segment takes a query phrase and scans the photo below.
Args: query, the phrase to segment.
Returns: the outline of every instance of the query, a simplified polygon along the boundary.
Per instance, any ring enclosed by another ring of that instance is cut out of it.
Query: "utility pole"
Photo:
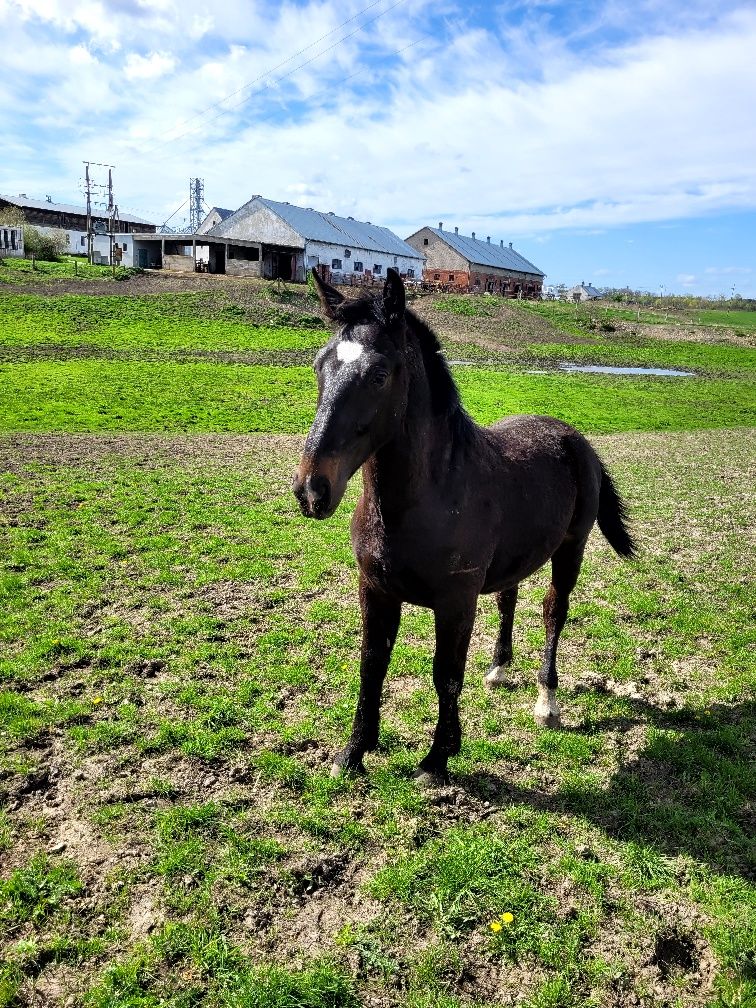
[[[85,169],[86,217],[87,239],[87,258],[89,263],[93,263],[93,240],[94,230],[92,220],[92,198],[93,190],[108,190],[108,214],[112,219],[113,203],[112,180],[112,170],[114,166],[84,160]],[[109,169],[107,184],[93,182],[90,170],[93,167]],[[111,234],[111,262],[112,260],[112,232]]]
[[[85,161],[86,204],[87,255],[87,260],[91,265],[92,259],[92,232],[91,209],[91,189],[89,167],[89,163]]]
[[[189,206],[190,210],[189,229],[192,234],[197,232],[204,216],[203,204],[204,190],[204,180],[197,178],[191,178],[189,185]]]

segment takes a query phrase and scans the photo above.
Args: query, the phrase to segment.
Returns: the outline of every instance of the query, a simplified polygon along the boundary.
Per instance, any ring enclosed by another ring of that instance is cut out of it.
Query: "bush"
[[[63,230],[57,229],[43,232],[34,227],[25,224],[23,228],[25,252],[27,257],[33,256],[36,260],[57,261],[68,246],[66,234]]]

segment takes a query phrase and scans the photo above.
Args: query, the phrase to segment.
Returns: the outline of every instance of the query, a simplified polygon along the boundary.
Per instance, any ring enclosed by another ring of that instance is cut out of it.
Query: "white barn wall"
[[[336,273],[340,272],[344,275],[355,274],[353,262],[362,262],[364,269],[360,272],[371,271],[376,264],[381,267],[381,276],[385,278],[388,267],[393,267],[403,274],[408,274],[409,270],[414,270],[414,279],[422,278],[423,259],[368,250],[353,246],[339,245],[307,240],[305,248],[305,256],[308,269],[319,264],[324,264],[331,269],[333,260],[342,260],[342,271],[334,270]],[[352,253],[347,259],[344,254],[347,249]]]

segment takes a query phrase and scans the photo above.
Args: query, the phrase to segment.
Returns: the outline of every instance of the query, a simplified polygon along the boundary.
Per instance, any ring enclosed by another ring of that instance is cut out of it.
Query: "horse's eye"
[[[386,382],[388,378],[388,372],[383,369],[377,369],[370,373],[369,379],[372,384],[378,387],[382,387]]]

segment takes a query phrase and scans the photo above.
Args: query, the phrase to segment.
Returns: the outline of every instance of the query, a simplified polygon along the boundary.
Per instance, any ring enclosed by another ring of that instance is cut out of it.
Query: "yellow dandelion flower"
[[[95,697],[91,700],[93,704],[98,704],[103,702],[103,698],[101,697]]]
[[[489,925],[490,929],[494,932],[498,932],[502,930],[502,924],[497,920],[493,920]]]
[[[504,924],[511,924],[514,920],[514,915],[510,912],[505,912],[501,914],[500,919]]]

